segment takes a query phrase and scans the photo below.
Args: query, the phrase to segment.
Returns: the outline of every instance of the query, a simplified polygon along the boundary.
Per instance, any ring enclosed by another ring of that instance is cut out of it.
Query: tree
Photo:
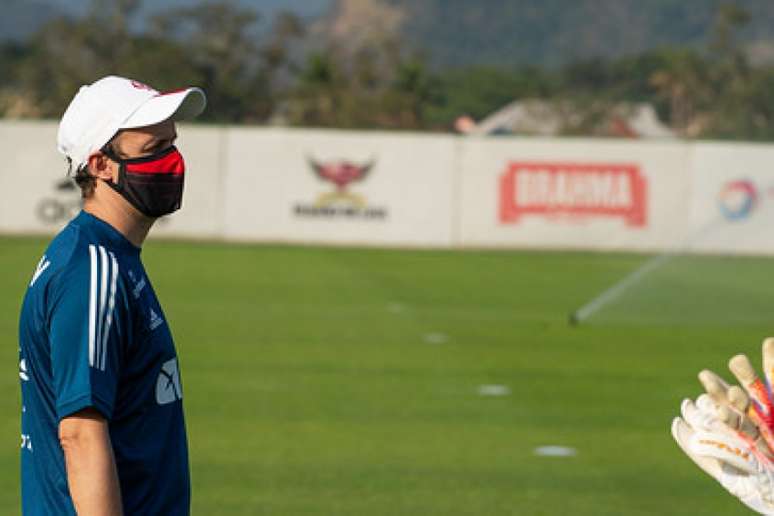
[[[123,0],[112,2],[105,0],[95,0],[90,11],[82,18],[59,17],[52,20],[40,28],[25,45],[14,65],[11,87],[15,93],[13,105],[27,107],[21,115],[59,118],[81,85],[88,84],[101,77],[110,74],[129,76],[161,87],[179,85],[181,80],[197,82],[198,76],[190,65],[184,48],[169,40],[132,34],[128,28],[140,5],[140,0]],[[10,107],[6,106],[5,113],[9,112]]]
[[[650,82],[659,96],[668,102],[669,108],[669,123],[672,129],[682,136],[695,137],[700,135],[707,129],[708,117],[707,113],[710,109],[715,96],[714,85],[710,77],[708,63],[697,52],[689,50],[672,50],[666,49],[661,52],[662,65],[650,76]]]
[[[312,53],[307,58],[305,65],[299,72],[296,84],[287,99],[287,108],[289,121],[292,125],[333,126],[339,125],[338,118],[342,95],[346,95],[345,86],[336,65],[328,54],[320,53]]]
[[[252,10],[222,0],[216,2],[200,4],[182,9],[178,8],[156,15],[151,21],[151,33],[155,38],[175,41],[186,49],[190,62],[200,78],[200,84],[208,94],[208,109],[203,116],[203,120],[220,121],[261,121],[266,119],[272,110],[269,95],[269,82],[261,63],[259,50],[255,35],[251,32],[259,18],[258,14]]]

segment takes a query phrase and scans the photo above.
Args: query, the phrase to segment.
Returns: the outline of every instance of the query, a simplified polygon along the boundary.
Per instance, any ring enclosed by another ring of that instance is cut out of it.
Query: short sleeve
[[[78,246],[65,269],[52,280],[50,299],[51,303],[49,335],[54,392],[58,420],[86,408],[92,407],[99,411],[108,420],[112,418],[118,380],[120,374],[122,351],[121,336],[125,333],[126,317],[121,286],[119,264],[114,253],[98,245]]]

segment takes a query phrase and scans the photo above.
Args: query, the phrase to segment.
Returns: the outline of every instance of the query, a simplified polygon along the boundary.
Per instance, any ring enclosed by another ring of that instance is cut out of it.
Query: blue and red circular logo
[[[718,196],[718,205],[721,212],[726,219],[732,221],[741,220],[749,217],[758,204],[759,198],[755,185],[750,180],[738,180],[729,182],[722,188]]]

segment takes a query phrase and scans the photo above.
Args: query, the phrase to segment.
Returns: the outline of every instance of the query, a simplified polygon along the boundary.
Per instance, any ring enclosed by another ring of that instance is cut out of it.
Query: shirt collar
[[[139,254],[141,249],[133,244],[122,234],[110,224],[87,212],[82,210],[74,220],[79,225],[83,224],[90,225],[100,237],[110,244],[115,249],[132,254]]]

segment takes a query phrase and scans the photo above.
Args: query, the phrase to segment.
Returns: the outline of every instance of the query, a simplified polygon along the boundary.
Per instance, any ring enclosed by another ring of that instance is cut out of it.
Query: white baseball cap
[[[206,98],[203,91],[195,86],[167,92],[160,92],[138,81],[116,76],[107,76],[89,85],[82,86],[68,106],[59,124],[57,149],[71,160],[72,171],[87,164],[89,156],[101,149],[119,130],[153,125],[170,119],[179,120],[194,118],[202,112],[206,105]]]

